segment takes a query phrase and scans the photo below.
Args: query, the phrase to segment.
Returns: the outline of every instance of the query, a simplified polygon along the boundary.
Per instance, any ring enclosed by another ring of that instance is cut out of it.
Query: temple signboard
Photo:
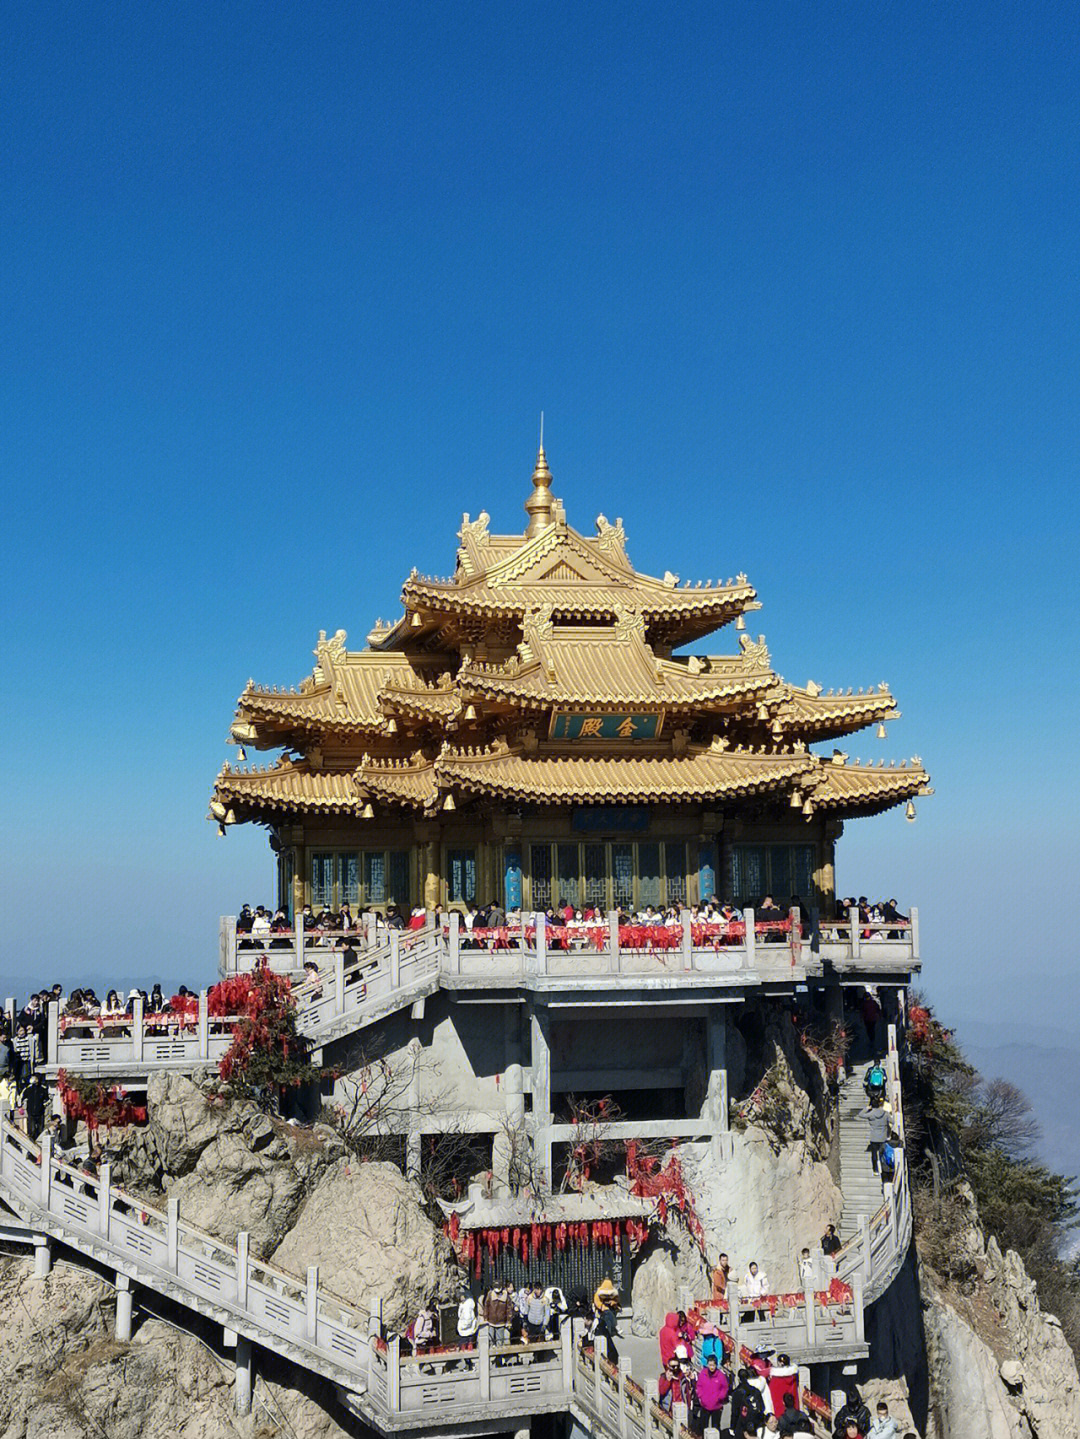
[[[561,740],[614,740],[625,739],[652,740],[658,738],[662,729],[663,713],[606,713],[592,714],[557,710],[553,712],[549,738]]]

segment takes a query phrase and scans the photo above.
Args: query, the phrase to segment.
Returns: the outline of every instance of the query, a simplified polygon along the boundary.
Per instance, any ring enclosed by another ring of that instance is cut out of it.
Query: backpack
[[[886,1076],[884,1071],[880,1065],[875,1064],[868,1073],[867,1080],[868,1086],[872,1088],[883,1088],[886,1081]]]

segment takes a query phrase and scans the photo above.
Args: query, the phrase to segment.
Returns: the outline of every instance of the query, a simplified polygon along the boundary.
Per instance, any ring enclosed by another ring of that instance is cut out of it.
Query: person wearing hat
[[[593,1306],[595,1318],[596,1333],[604,1337],[608,1342],[610,1359],[618,1359],[613,1342],[617,1332],[617,1317],[620,1304],[618,1292],[609,1276],[598,1285],[593,1297]]]
[[[719,1328],[714,1324],[706,1322],[701,1332],[701,1360],[704,1365],[710,1356],[715,1356],[718,1365],[723,1366],[724,1351]]]

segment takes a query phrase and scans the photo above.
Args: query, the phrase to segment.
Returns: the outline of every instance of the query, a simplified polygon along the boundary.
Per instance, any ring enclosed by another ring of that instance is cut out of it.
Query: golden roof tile
[[[235,770],[226,766],[219,774],[215,783],[214,797],[227,806],[237,805],[259,812],[267,810],[301,810],[326,813],[351,813],[358,807],[358,793],[352,772],[313,771],[303,766],[286,762],[273,767]]]
[[[880,812],[920,795],[932,793],[927,773],[918,759],[896,765],[870,765],[839,763],[819,759],[819,769],[809,793],[815,808],[838,809],[851,813],[867,814]]]
[[[620,754],[547,752],[525,754],[504,746],[484,751],[448,751],[441,755],[436,766],[443,787],[459,787],[464,791],[537,802],[622,803],[663,800],[676,802],[755,794],[781,788],[814,767],[813,756],[692,748],[680,758],[661,750]]]

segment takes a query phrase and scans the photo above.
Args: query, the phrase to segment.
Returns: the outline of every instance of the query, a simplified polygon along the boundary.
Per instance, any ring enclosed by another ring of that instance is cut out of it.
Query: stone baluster
[[[100,1235],[108,1241],[110,1234],[111,1203],[112,1199],[111,1164],[106,1160],[100,1167],[98,1179],[98,1191],[99,1213],[98,1222]]]
[[[626,1392],[627,1380],[631,1374],[631,1359],[625,1355],[620,1355],[618,1362],[618,1422],[620,1439],[628,1439],[628,1416],[626,1404]]]
[[[334,954],[334,1011],[337,1016],[345,1013],[345,978],[344,955],[343,951],[337,949]]]
[[[917,907],[912,906],[910,914],[910,932],[911,958],[914,964],[920,960],[919,931],[919,917]]]
[[[317,1264],[307,1267],[305,1293],[305,1327],[307,1340],[313,1345],[317,1344],[318,1332],[318,1278],[319,1270]]]
[[[857,907],[850,907],[848,912],[850,931],[850,956],[853,961],[860,957],[860,946],[861,942],[860,931],[860,915]]]
[[[491,1397],[491,1361],[490,1348],[491,1330],[487,1324],[481,1326],[478,1332],[477,1355],[477,1363],[479,1383],[479,1395],[481,1402],[489,1402]]]
[[[752,970],[755,966],[756,953],[755,913],[751,906],[744,909],[745,933],[745,967]]]
[[[608,967],[611,972],[619,973],[621,969],[621,958],[618,910],[613,910],[608,913]]]
[[[209,1058],[209,1036],[208,993],[206,989],[201,989],[199,993],[197,1027],[197,1037],[198,1057],[201,1062]]]
[[[400,1338],[396,1335],[387,1340],[387,1404],[390,1412],[401,1412],[401,1371]]]
[[[144,1022],[144,1001],[141,995],[137,995],[133,1002],[132,1027],[133,1062],[141,1063],[144,1056],[145,1027]]]
[[[237,1235],[237,1261],[236,1268],[237,1304],[239,1308],[246,1309],[248,1305],[249,1261],[249,1231],[239,1231]]]
[[[462,916],[456,911],[451,911],[449,918],[449,957],[451,973],[457,974],[461,972],[460,922]]]
[[[170,1273],[176,1273],[178,1269],[179,1229],[179,1198],[170,1196],[167,1201],[167,1266]],[[240,1236],[246,1240],[246,1235],[238,1236],[238,1244]]]

